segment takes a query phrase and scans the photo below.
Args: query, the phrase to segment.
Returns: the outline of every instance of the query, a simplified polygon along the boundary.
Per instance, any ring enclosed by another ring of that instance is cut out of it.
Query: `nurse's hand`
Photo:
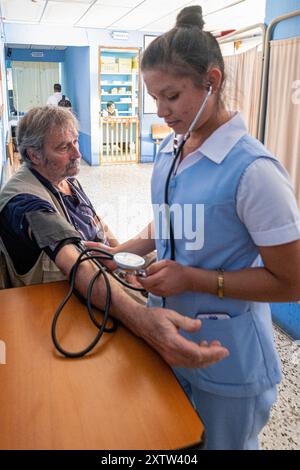
[[[84,241],[83,243],[86,247],[87,248],[92,249],[94,248],[103,250],[108,253],[112,255],[114,255],[117,251],[116,247],[112,247],[105,244],[99,242],[89,241]],[[117,267],[116,263],[114,261],[110,260],[106,260],[102,259],[101,262],[109,271],[113,271],[118,268]],[[101,253],[100,253],[96,251],[92,251],[90,254],[101,256]]]
[[[186,267],[174,261],[168,260],[162,260],[152,264],[146,269],[147,277],[139,277],[139,282],[141,283],[145,290],[155,295],[165,297],[182,293],[189,290],[189,279],[186,272]]]

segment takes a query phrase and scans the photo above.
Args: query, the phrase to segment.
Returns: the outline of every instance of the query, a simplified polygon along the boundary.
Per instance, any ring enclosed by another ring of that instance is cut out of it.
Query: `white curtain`
[[[300,37],[291,39],[272,41],[271,44],[270,67],[266,121],[265,136],[265,144],[270,150],[283,164],[290,174],[298,202],[300,206],[300,140],[299,136],[300,122]]]
[[[59,64],[50,62],[32,62],[12,61],[12,75],[13,83],[14,105],[17,111],[22,112],[26,112],[33,107],[46,104],[48,96],[53,93],[53,85],[59,82]]]
[[[261,81],[262,59],[262,55],[257,46],[245,52],[238,54],[228,56],[224,56],[225,68],[225,72],[227,76],[224,93],[225,97],[225,103],[228,109],[235,111],[242,111],[248,130],[251,135],[256,136],[258,118],[259,104],[259,94]]]

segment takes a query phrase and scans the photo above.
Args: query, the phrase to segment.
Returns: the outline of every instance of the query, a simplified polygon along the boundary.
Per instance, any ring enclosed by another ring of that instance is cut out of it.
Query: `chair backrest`
[[[152,139],[156,140],[161,139],[163,139],[169,135],[172,131],[172,129],[165,124],[163,123],[155,123],[157,124],[152,124],[151,129]]]

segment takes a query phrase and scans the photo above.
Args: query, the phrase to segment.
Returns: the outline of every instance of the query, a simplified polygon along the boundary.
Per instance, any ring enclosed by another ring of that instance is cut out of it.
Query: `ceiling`
[[[83,28],[96,28],[126,31],[134,30],[159,33],[167,30],[174,25],[177,13],[184,6],[200,4],[203,10],[204,18],[206,24],[205,30],[216,31],[231,29],[238,29],[264,21],[265,0],[202,0],[198,1],[178,0],[0,0],[1,16],[4,23],[36,24]]]

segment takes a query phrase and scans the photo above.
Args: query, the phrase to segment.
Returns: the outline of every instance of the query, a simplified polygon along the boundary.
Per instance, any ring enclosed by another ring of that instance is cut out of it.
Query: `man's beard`
[[[69,172],[73,172],[73,169],[77,169],[77,172],[79,172],[80,164],[80,160],[77,159],[72,162],[71,162],[66,166],[65,170],[65,174],[68,174]]]
[[[66,165],[62,175],[62,169],[59,170],[60,175],[56,166],[57,165],[53,165],[52,161],[46,158],[44,163],[44,167],[47,171],[48,173],[54,177],[66,178],[66,177],[70,176],[74,176],[74,174],[78,174],[80,170],[80,159],[77,158],[72,161]],[[76,172],[73,171],[76,170]]]

